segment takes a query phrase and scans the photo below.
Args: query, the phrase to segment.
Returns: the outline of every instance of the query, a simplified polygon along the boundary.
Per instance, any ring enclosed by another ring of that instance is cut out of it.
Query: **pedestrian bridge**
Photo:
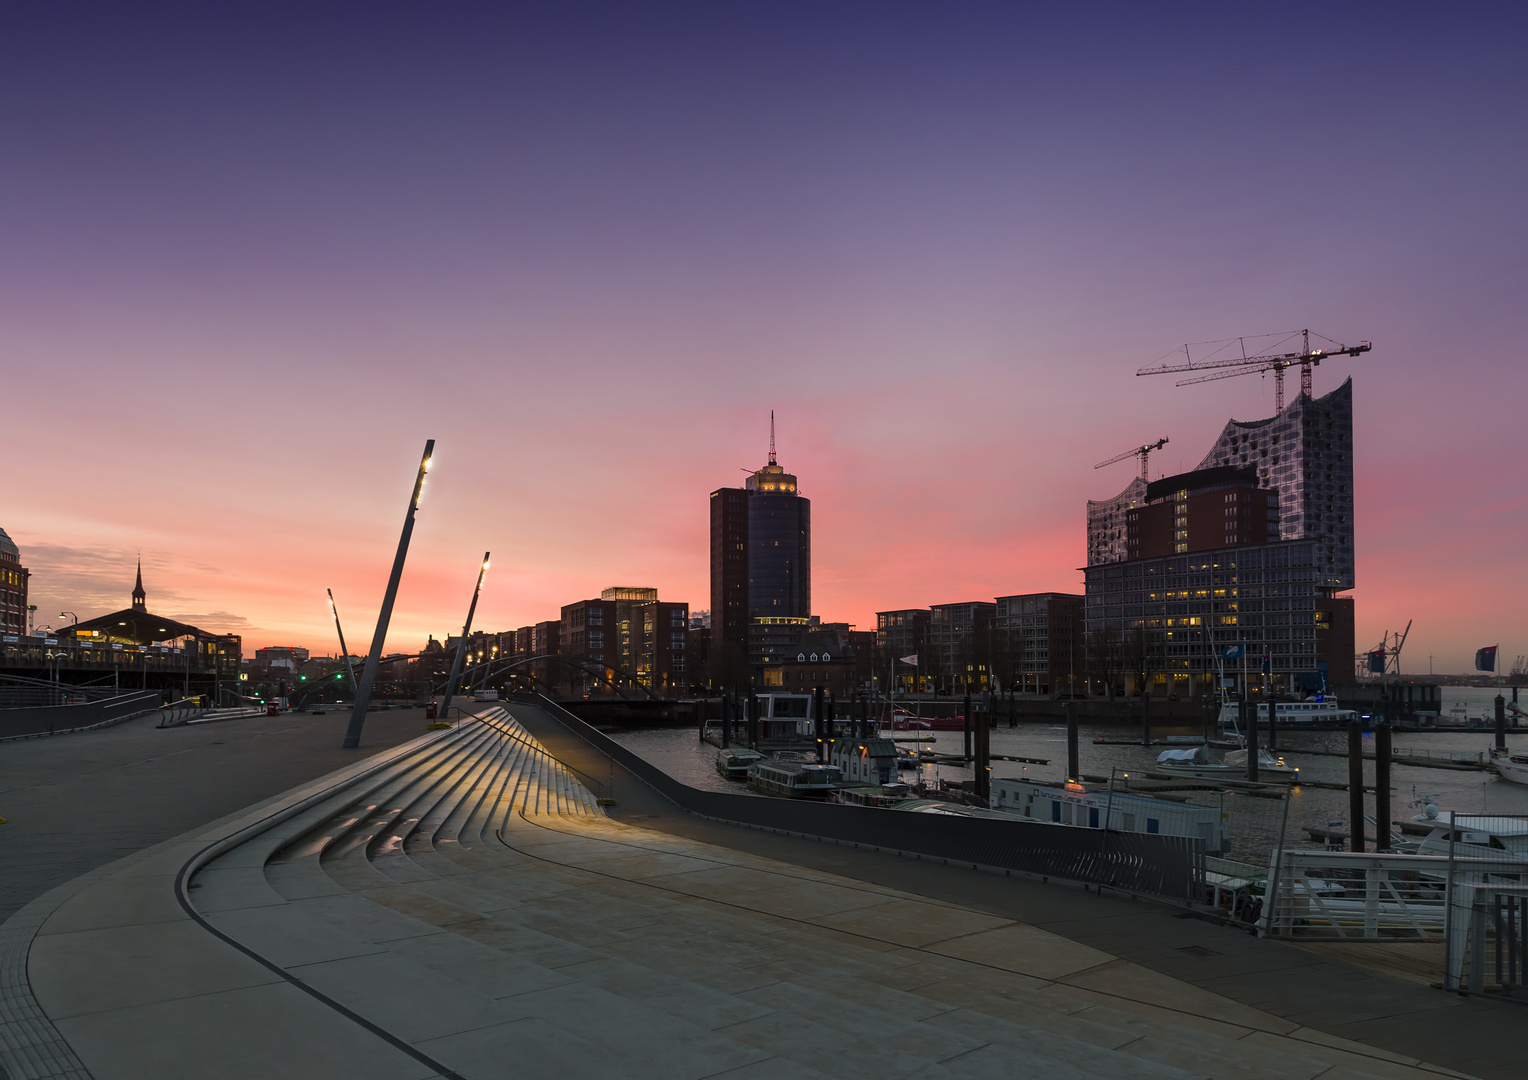
[[[600,779],[563,766],[531,732],[556,721],[538,706],[516,702],[402,746],[73,881],[29,904],[0,931],[0,1061],[11,1077],[574,1077],[751,1078],[886,1075],[973,1077],[1437,1076],[1447,1071],[1323,1033],[1024,922],[972,907],[613,820],[596,797]]]

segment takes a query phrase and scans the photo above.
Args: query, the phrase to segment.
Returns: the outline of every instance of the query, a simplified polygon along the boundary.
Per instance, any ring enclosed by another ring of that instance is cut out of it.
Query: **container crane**
[[[1148,460],[1150,453],[1161,448],[1168,443],[1169,439],[1165,437],[1152,444],[1146,444],[1119,454],[1094,466],[1096,470],[1136,455],[1140,456],[1141,479],[1149,484],[1148,465]]]
[[[1405,631],[1391,632],[1387,631],[1381,643],[1363,655],[1364,665],[1368,673],[1381,675],[1381,680],[1387,674],[1392,673],[1399,679],[1401,652],[1412,625],[1412,620],[1408,620]]]
[[[1210,374],[1177,380],[1175,385],[1182,386],[1255,373],[1272,371],[1275,377],[1276,412],[1282,412],[1284,407],[1284,373],[1287,368],[1298,365],[1300,369],[1300,395],[1307,398],[1312,397],[1312,369],[1325,358],[1339,356],[1357,356],[1372,349],[1372,343],[1365,340],[1352,347],[1332,341],[1335,348],[1310,349],[1311,331],[1301,330],[1302,346],[1299,352],[1246,354],[1246,338],[1228,339],[1224,341],[1196,343],[1202,345],[1220,345],[1207,359],[1193,360],[1188,343],[1181,348],[1185,359],[1183,363],[1165,363],[1139,369],[1136,376],[1186,372],[1214,371]],[[1227,359],[1215,357],[1234,343],[1240,347],[1242,356]]]

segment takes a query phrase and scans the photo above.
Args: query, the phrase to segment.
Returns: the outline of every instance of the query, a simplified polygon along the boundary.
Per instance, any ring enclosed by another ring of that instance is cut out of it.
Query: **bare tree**
[[[1106,629],[1089,633],[1086,638],[1086,664],[1091,677],[1103,680],[1107,700],[1114,701],[1119,678],[1125,670],[1123,643],[1120,632],[1114,629]]]

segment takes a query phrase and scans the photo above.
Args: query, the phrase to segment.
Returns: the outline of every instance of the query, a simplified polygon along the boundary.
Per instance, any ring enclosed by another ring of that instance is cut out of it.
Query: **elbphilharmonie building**
[[[1101,650],[1128,641],[1151,655],[1129,664],[1146,673],[1154,692],[1190,697],[1211,691],[1225,646],[1243,644],[1254,668],[1268,667],[1267,685],[1288,692],[1350,681],[1354,650],[1352,599],[1336,595],[1354,587],[1352,385],[1351,379],[1321,398],[1299,395],[1277,415],[1254,421],[1229,420],[1196,470],[1149,482],[1136,478],[1115,498],[1087,503],[1086,627],[1090,640]]]

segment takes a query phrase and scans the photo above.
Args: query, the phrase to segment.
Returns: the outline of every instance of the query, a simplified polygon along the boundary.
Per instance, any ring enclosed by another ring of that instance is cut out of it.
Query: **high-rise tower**
[[[758,654],[758,628],[807,621],[811,608],[810,535],[810,501],[799,494],[797,476],[787,473],[775,458],[773,414],[768,464],[753,473],[742,488],[721,488],[711,493],[711,595],[713,643],[722,648],[731,647]]]

